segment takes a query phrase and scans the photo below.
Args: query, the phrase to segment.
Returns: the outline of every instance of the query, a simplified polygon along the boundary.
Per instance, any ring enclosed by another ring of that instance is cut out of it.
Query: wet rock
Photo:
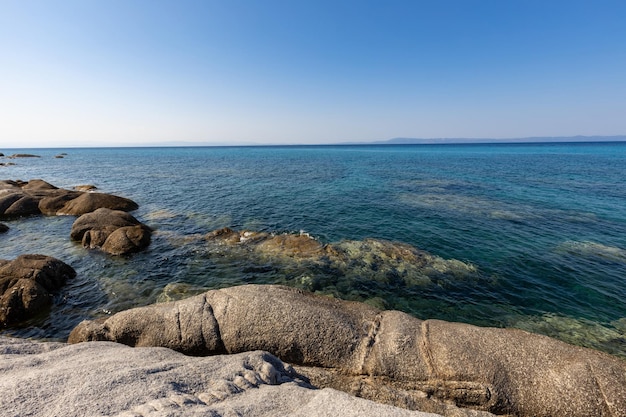
[[[102,322],[84,321],[73,330],[68,341],[72,343],[94,340],[110,340],[133,346],[165,346],[188,354],[199,355],[265,350],[297,366],[318,386],[330,386],[378,401],[410,408],[453,415],[453,409],[521,416],[626,416],[626,362],[601,352],[577,347],[546,337],[514,329],[482,328],[465,324],[430,320],[423,321],[397,311],[381,311],[363,304],[317,296],[287,287],[249,285],[212,291],[185,300],[129,310],[114,315]]]
[[[306,275],[304,268],[329,271],[329,276],[336,280],[377,282],[395,286],[424,286],[441,277],[460,279],[478,274],[473,265],[454,259],[444,259],[406,244],[376,239],[367,239],[360,241],[343,241],[324,245],[307,234],[274,234],[250,231],[236,231],[229,228],[223,228],[209,233],[204,236],[210,252],[215,252],[222,256],[245,257],[248,262],[256,262],[263,265],[274,263],[284,269],[301,268]],[[310,290],[315,289],[315,278],[309,280],[311,284]],[[325,282],[324,287],[328,288],[333,283]]]
[[[201,287],[185,283],[174,282],[167,284],[157,298],[157,303],[169,302],[183,299],[195,295],[206,292],[209,289],[205,287]]]
[[[151,229],[126,212],[119,210],[113,210],[106,208],[100,208],[92,212],[82,215],[74,222],[70,234],[71,240],[81,241],[84,247],[92,249],[97,248],[114,255],[121,255],[136,252],[150,245]]]
[[[305,234],[280,234],[276,235],[263,232],[247,231],[238,232],[229,228],[224,228],[209,233],[205,237],[207,241],[218,242],[223,244],[244,246],[266,256],[273,256],[297,258],[308,258],[322,255],[323,247],[318,241]]]
[[[131,200],[110,194],[98,193],[61,189],[40,179],[34,179],[27,182],[6,180],[0,182],[0,217],[13,217],[39,214],[52,215],[72,215],[79,216],[103,207],[115,210],[131,211],[137,209],[138,205]]]
[[[0,327],[17,324],[41,313],[52,303],[51,293],[57,290],[65,284],[66,280],[75,277],[76,273],[71,267],[61,261],[54,258],[42,255],[22,255],[12,261],[0,260]]]
[[[38,158],[41,156],[37,155],[24,153],[17,153],[19,154],[14,154],[8,157],[11,158]]]
[[[3,233],[4,233],[8,232],[9,228],[8,226],[2,223],[0,223],[0,234]]]

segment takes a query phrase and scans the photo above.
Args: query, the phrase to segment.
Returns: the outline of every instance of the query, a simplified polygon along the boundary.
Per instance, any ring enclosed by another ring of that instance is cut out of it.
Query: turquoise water
[[[48,149],[0,149],[3,153],[33,152],[42,158],[11,160],[16,166],[0,166],[0,179],[43,179],[65,189],[80,184],[95,184],[101,191],[132,198],[141,208],[132,214],[156,230],[149,250],[126,258],[116,258],[86,250],[69,240],[71,217],[35,217],[3,221],[12,229],[0,238],[0,258],[11,259],[22,253],[42,253],[58,257],[76,268],[79,276],[59,293],[50,315],[11,332],[25,337],[64,338],[81,319],[103,316],[130,307],[186,296],[208,289],[246,283],[283,283],[343,298],[366,301],[380,307],[401,309],[421,318],[437,318],[491,326],[519,327],[626,357],[626,143],[521,144],[174,148]],[[340,271],[304,263],[285,265],[229,253],[217,253],[197,236],[222,227],[277,233],[307,233],[324,244],[371,238],[405,243],[443,258],[458,260],[476,269],[470,274],[442,274],[410,284],[377,277],[377,265],[370,271]],[[62,159],[53,157],[63,151],[68,154]]]

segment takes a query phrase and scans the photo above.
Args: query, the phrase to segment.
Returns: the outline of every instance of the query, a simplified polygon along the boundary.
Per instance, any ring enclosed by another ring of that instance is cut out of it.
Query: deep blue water
[[[557,337],[569,342],[600,349],[626,357],[626,143],[518,144],[164,148],[48,149],[0,149],[3,153],[33,152],[42,158],[11,160],[16,166],[0,166],[0,179],[43,179],[64,189],[80,184],[95,184],[101,191],[132,198],[141,208],[132,214],[156,230],[150,249],[126,258],[116,258],[86,250],[69,240],[72,217],[34,217],[3,221],[12,229],[0,238],[0,258],[11,259],[22,253],[45,253],[66,261],[78,271],[78,277],[61,291],[49,317],[33,321],[16,335],[63,339],[78,321],[135,306],[179,297],[207,289],[252,282],[303,286],[304,276],[318,279],[317,291],[409,312],[420,318],[437,318],[491,326],[514,326]],[[476,273],[466,276],[443,276],[421,285],[386,286],[365,276],[335,277],[332,271],[251,264],[244,258],[216,257],[203,243],[184,238],[223,227],[280,233],[305,231],[323,243],[372,238],[406,243],[446,259],[456,259],[476,267]],[[62,159],[53,157],[63,152],[68,154]]]

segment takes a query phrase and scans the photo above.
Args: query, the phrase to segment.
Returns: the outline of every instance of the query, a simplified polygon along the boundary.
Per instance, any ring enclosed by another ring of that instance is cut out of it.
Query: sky
[[[626,135],[626,1],[587,0],[388,0],[382,1],[214,0],[0,0],[0,147],[122,146],[175,143],[196,144],[299,144],[378,141],[398,137],[431,138],[510,138],[539,136]]]

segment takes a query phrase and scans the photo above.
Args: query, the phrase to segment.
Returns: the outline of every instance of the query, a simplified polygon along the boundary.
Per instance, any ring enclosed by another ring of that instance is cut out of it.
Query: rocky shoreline
[[[365,304],[338,300],[287,287],[272,285],[249,285],[210,291],[187,299],[123,311],[105,319],[80,323],[71,333],[68,344],[27,341],[0,337],[0,415],[276,415],[319,415],[564,416],[626,416],[626,362],[613,356],[519,330],[486,328],[434,320],[420,320],[399,311],[384,311]],[[287,266],[307,262],[344,273],[350,269],[367,277],[367,270],[382,270],[384,279],[414,286],[439,274],[472,274],[474,266],[453,260],[445,260],[400,243],[371,240],[324,245],[304,234],[280,235],[224,228],[196,237],[218,252],[222,249]],[[113,256],[128,255],[148,247],[152,230],[128,213],[139,206],[131,200],[87,189],[63,190],[42,180],[20,181],[0,181],[0,219],[33,215],[76,215],[69,237],[87,249],[98,249]],[[12,260],[0,260],[0,328],[15,325],[49,310],[54,292],[77,273],[62,261],[42,255],[24,255]]]

